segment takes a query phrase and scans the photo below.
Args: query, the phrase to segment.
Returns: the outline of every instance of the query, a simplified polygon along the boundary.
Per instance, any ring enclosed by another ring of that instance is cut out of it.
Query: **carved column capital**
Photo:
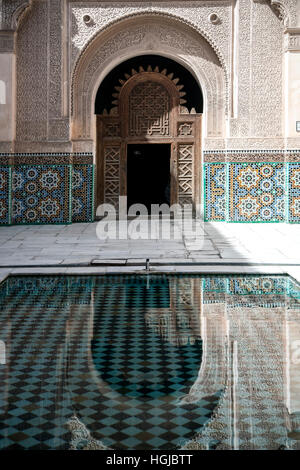
[[[287,28],[285,31],[285,51],[300,51],[300,28]]]
[[[18,25],[19,21],[26,9],[30,7],[32,3],[32,0],[2,0],[2,5],[0,5],[1,13],[1,20],[0,29],[5,30],[16,30]]]
[[[290,0],[253,0],[255,4],[256,3],[268,3],[272,9],[283,23],[287,27],[290,23],[290,13],[291,15],[290,8]]]

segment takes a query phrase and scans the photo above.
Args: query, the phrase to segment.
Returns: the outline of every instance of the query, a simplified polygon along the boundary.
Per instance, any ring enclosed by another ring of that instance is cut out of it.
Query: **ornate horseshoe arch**
[[[170,172],[170,204],[198,204],[200,196],[199,182],[201,177],[200,170],[201,115],[192,110],[190,114],[185,105],[183,86],[172,73],[168,74],[166,70],[153,69],[149,66],[146,71],[140,66],[139,71],[133,70],[122,79],[113,96],[113,107],[109,113],[105,110],[102,115],[97,115],[97,204],[109,203],[117,207],[119,195],[127,196],[127,145],[132,144],[152,144],[163,143],[171,145]]]

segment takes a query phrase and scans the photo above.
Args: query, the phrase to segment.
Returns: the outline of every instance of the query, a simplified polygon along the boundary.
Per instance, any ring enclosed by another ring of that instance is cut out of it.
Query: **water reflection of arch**
[[[168,341],[172,339],[174,346],[186,342],[187,332],[175,327],[178,322],[178,314],[176,317],[176,309],[183,309],[188,313],[190,338],[203,339],[204,348],[202,357],[204,361],[194,372],[193,381],[186,390],[175,397],[171,395],[164,397],[165,404],[175,408],[187,406],[198,408],[197,404],[210,393],[211,397],[211,408],[217,406],[220,395],[219,391],[225,387],[225,383],[220,384],[220,379],[226,375],[220,372],[220,366],[214,361],[222,359],[220,364],[224,364],[224,349],[222,349],[221,331],[224,326],[224,312],[215,313],[208,318],[204,319],[199,279],[190,279],[183,285],[174,278],[170,283],[169,289],[170,295],[170,307],[161,307],[157,313],[157,318],[168,318],[168,322],[164,322],[163,327],[159,333]],[[88,389],[117,402],[121,408],[128,406],[128,396],[121,393],[106,380],[101,375],[95,364],[92,346],[93,337],[97,333],[95,329],[95,299],[93,293],[90,308],[89,321],[85,336],[81,338],[81,356],[86,363],[86,369],[85,380],[88,385]],[[219,344],[219,353],[218,357],[211,355],[211,350],[215,344]],[[70,325],[70,333],[72,337],[72,329],[77,332],[82,330],[79,324]],[[85,423],[84,409],[80,409],[78,417]],[[148,327],[154,329],[163,324],[155,323],[148,323]],[[208,324],[218,321],[222,324],[212,329]],[[150,309],[145,321],[149,321],[155,312]],[[72,383],[72,372],[76,372],[76,366],[68,377]],[[82,324],[82,316],[78,315],[78,321]],[[202,387],[199,388],[199,377],[202,381]],[[120,290],[120,286],[115,285],[116,289]],[[209,335],[206,338],[200,335]],[[195,296],[199,296],[197,302]],[[195,304],[198,305],[195,311]],[[204,380],[207,374],[208,379]],[[191,439],[190,435],[187,440]]]

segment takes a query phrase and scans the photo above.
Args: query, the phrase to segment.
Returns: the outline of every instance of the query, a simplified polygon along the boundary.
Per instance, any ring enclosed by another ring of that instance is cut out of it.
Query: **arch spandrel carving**
[[[158,15],[142,16],[140,15],[133,20],[125,20],[109,30],[101,34],[89,45],[80,58],[74,71],[71,95],[72,99],[73,131],[72,140],[87,140],[92,138],[95,133],[93,126],[93,107],[97,90],[102,80],[120,61],[121,56],[123,61],[129,58],[153,52],[176,60],[191,71],[201,85],[203,92],[206,111],[206,122],[207,130],[203,129],[205,136],[225,137],[225,118],[228,99],[226,76],[226,72],[215,52],[206,40],[197,32],[179,22],[163,19]]]
[[[296,8],[297,0],[252,0],[256,3],[269,3],[271,7],[285,26],[289,27],[290,26],[294,26],[296,22]]]

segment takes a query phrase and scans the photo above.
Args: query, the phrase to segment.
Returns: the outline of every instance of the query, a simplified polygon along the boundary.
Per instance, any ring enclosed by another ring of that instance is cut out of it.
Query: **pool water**
[[[0,449],[163,449],[300,449],[300,287],[288,276],[113,275],[106,276],[12,276],[0,285]]]

